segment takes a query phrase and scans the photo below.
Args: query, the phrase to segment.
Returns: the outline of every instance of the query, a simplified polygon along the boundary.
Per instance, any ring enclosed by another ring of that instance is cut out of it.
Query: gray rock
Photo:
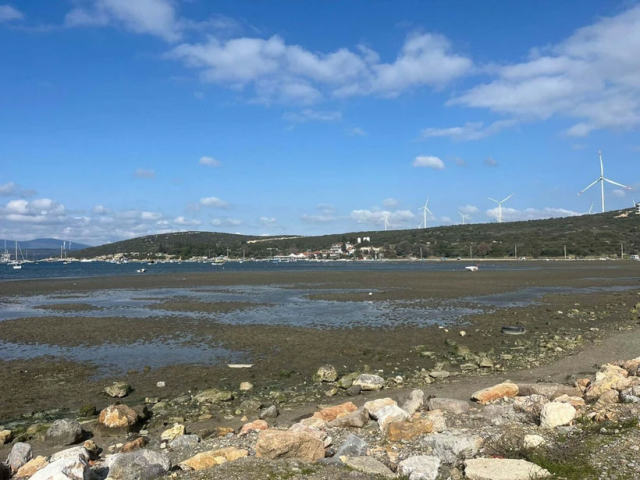
[[[32,451],[32,447],[28,443],[18,442],[13,446],[7,459],[6,463],[13,472],[16,472],[21,467],[33,458]]]
[[[241,411],[248,412],[256,412],[260,410],[263,406],[262,402],[258,400],[254,399],[248,399],[241,402],[239,407]]]
[[[359,457],[342,457],[341,459],[343,463],[354,470],[370,475],[377,475],[386,478],[395,478],[395,474],[383,464],[374,458],[367,456],[361,456]]]
[[[349,434],[342,445],[338,449],[335,455],[336,457],[347,456],[358,457],[367,455],[368,444],[363,440],[355,435]]]
[[[316,380],[322,382],[334,382],[337,380],[338,376],[336,369],[331,365],[326,364],[320,367],[316,374]]]
[[[415,456],[402,461],[398,466],[398,474],[404,476],[408,477],[409,480],[436,480],[440,465],[440,459],[434,456]]]
[[[527,396],[536,394],[545,396],[552,399],[563,394],[566,394],[570,396],[582,396],[582,394],[578,388],[556,383],[518,383],[518,396]]]
[[[396,405],[390,405],[383,408],[376,413],[377,421],[381,431],[385,431],[389,424],[393,422],[403,421],[408,419],[410,415],[405,411]]]
[[[200,442],[201,440],[199,436],[194,434],[189,434],[187,435],[182,435],[175,438],[169,443],[169,448],[180,448],[194,445]]]
[[[170,470],[171,464],[169,460],[165,455],[147,449],[143,449],[130,453],[113,455],[107,459],[107,466],[110,470],[108,475],[111,480],[154,480],[162,476]]]
[[[431,449],[434,455],[438,457],[444,464],[455,465],[461,460],[471,458],[477,454],[478,450],[482,444],[482,438],[476,435],[472,435],[452,432],[447,432],[425,437],[424,444]]]
[[[362,408],[343,417],[338,418],[328,423],[328,427],[332,428],[336,427],[341,428],[346,428],[350,427],[355,428],[361,428],[366,425],[369,420],[369,415],[367,411]]]
[[[279,414],[279,412],[275,404],[270,406],[260,411],[259,418],[262,419],[270,419],[277,418]]]
[[[45,434],[45,442],[61,446],[72,445],[78,442],[82,439],[83,433],[82,426],[75,420],[65,419],[61,419],[55,421],[47,431]]]
[[[229,401],[233,400],[234,396],[231,392],[218,390],[219,389],[212,388],[203,391],[194,397],[194,400],[198,403],[214,404],[216,403]]]
[[[90,468],[86,461],[77,457],[73,458],[64,458],[51,463],[34,474],[31,478],[31,480],[88,480],[92,479],[92,473]]]
[[[479,416],[489,421],[494,425],[498,426],[506,423],[519,422],[522,418],[514,409],[513,405],[489,405],[483,408]]]
[[[429,410],[442,410],[443,412],[455,414],[463,414],[468,412],[470,408],[469,404],[467,401],[448,398],[430,398],[427,403]]]
[[[360,386],[363,391],[376,391],[384,388],[385,382],[383,378],[377,375],[371,374],[360,374],[353,383],[353,385]]]
[[[119,398],[126,397],[132,390],[130,385],[124,382],[114,382],[111,386],[105,387],[103,391],[104,393],[113,398]]]
[[[435,379],[443,379],[447,378],[451,375],[448,371],[440,370],[434,370],[430,372],[429,371],[429,376]]]
[[[405,395],[401,395],[398,401],[399,406],[408,413],[412,415],[422,407],[424,402],[424,393],[422,390],[416,389]]]
[[[358,385],[352,385],[346,389],[346,392],[348,396],[356,396],[360,394],[362,390],[362,388]]]
[[[347,389],[352,386],[354,381],[359,375],[359,373],[350,373],[340,378],[338,382],[338,387],[342,388],[343,389]]]

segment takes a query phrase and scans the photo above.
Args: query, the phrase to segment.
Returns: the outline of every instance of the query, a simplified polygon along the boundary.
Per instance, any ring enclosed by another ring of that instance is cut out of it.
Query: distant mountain
[[[469,224],[418,229],[356,232],[317,236],[262,237],[206,232],[185,232],[147,236],[90,248],[76,253],[75,256],[90,257],[109,254],[136,252],[143,255],[163,253],[187,257],[205,255],[210,256],[227,254],[227,248],[232,257],[241,257],[244,251],[247,257],[267,257],[272,254],[281,254],[328,249],[335,243],[342,242],[356,243],[358,238],[370,237],[371,241],[361,245],[381,247],[386,258],[416,256],[457,257],[468,257],[471,248],[474,256],[501,258],[515,255],[531,257],[562,257],[566,246],[568,256],[602,256],[619,254],[622,243],[626,254],[638,254],[640,250],[640,215],[635,215],[631,209],[597,214],[540,220],[500,223]]]
[[[40,259],[60,255],[60,249],[64,242],[66,242],[66,252],[74,251],[73,252],[89,248],[89,245],[51,238],[40,238],[26,241],[18,241],[18,245],[24,256],[30,259],[35,258]],[[15,246],[15,240],[7,239],[7,250],[13,255]],[[4,250],[4,239],[0,240],[0,248]]]

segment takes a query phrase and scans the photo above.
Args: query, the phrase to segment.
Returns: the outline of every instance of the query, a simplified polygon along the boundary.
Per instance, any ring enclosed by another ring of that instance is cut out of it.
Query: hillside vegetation
[[[386,258],[420,256],[420,248],[425,257],[468,257],[471,249],[474,257],[500,258],[514,256],[517,247],[517,256],[537,257],[562,257],[566,246],[568,255],[581,257],[590,256],[619,255],[623,243],[625,253],[636,254],[640,251],[640,217],[629,210],[582,216],[504,223],[471,224],[406,230],[368,231],[305,237],[281,237],[275,238],[204,232],[183,232],[142,237],[85,249],[75,255],[84,257],[137,252],[144,255],[163,254],[179,255],[183,257],[225,255],[228,248],[230,257],[240,257],[244,249],[246,257],[267,257],[274,253],[284,254],[327,249],[337,242],[356,242],[357,237],[370,237],[372,242],[361,245],[382,247]]]

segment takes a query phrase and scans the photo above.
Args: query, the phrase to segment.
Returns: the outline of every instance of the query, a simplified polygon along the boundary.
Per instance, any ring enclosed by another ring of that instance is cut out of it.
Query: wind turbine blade
[[[500,202],[492,198],[488,198],[488,199],[497,203],[501,203]]]
[[[599,155],[601,170],[601,176],[602,178],[604,174],[603,163],[601,151],[599,151]]]
[[[433,215],[433,214],[427,207],[426,210],[429,214]]]
[[[600,178],[598,179],[579,192],[578,195],[580,195],[586,191],[590,188],[598,183],[598,182],[602,180]]]
[[[632,190],[632,188],[627,186],[613,181],[603,177],[603,180],[611,184],[619,186],[629,190]]]
[[[513,196],[514,195],[513,193],[507,197],[499,203],[503,203],[505,202]]]

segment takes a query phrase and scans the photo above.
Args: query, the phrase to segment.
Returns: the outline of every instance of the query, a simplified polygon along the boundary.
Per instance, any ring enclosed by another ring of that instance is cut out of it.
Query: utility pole
[[[513,248],[515,249],[514,254],[514,259],[517,259],[518,255],[517,254],[517,245]]]
[[[621,259],[624,260],[624,245],[625,244],[621,243]]]
[[[420,259],[423,260],[423,253],[421,245],[420,248]]]
[[[470,259],[474,258],[472,256],[472,245],[470,245],[469,250],[469,257]]]
[[[564,258],[566,261],[567,257],[567,253],[566,244],[564,247]]]
[[[270,251],[270,258],[273,259],[272,249],[273,250],[276,248],[270,247],[266,249]]]

